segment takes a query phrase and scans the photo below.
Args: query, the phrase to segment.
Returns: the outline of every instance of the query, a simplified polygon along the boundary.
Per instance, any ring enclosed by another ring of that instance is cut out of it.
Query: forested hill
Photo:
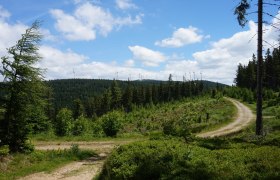
[[[59,80],[51,80],[47,82],[51,90],[51,97],[53,101],[53,104],[57,110],[63,107],[67,107],[71,108],[73,104],[74,100],[79,99],[82,101],[86,101],[91,98],[102,95],[105,91],[111,87],[113,80],[91,79],[63,79]],[[126,88],[129,84],[135,88],[140,88],[144,87],[153,86],[153,85],[158,86],[161,84],[168,84],[168,81],[148,80],[123,81],[118,80],[117,79],[117,83],[120,89],[124,92]],[[201,81],[193,81],[193,83],[198,82],[203,84],[204,89],[212,88],[217,86],[222,87],[226,85],[222,84],[203,80]],[[176,81],[173,81],[175,85]]]
[[[52,90],[54,95],[57,96],[65,96],[69,98],[73,98],[73,97],[82,99],[102,94],[103,92],[111,86],[113,80],[95,79],[61,79],[59,80],[53,80],[47,81],[47,83]],[[135,86],[156,85],[167,83],[167,81],[153,80],[145,80],[125,81],[117,80],[118,84],[121,89],[123,89],[127,86],[128,82],[132,83],[134,87]],[[226,85],[219,83],[203,80],[202,81],[203,83],[205,88],[212,88],[217,86],[222,87],[226,86]]]

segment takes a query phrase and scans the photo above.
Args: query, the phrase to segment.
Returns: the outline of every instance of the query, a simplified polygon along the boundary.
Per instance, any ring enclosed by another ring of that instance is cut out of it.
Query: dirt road
[[[231,123],[219,129],[212,131],[203,133],[196,135],[199,137],[207,138],[208,137],[215,137],[228,135],[239,131],[245,127],[248,126],[249,123],[254,120],[254,116],[251,110],[246,106],[240,102],[236,100],[229,98],[225,98],[228,100],[232,102],[237,108],[237,114],[235,120]]]
[[[42,150],[65,149],[69,149],[72,144],[78,144],[81,149],[90,149],[96,151],[99,155],[83,161],[72,162],[50,173],[42,172],[37,173],[29,175],[19,179],[22,180],[55,180],[59,179],[64,180],[90,180],[97,175],[100,171],[103,165],[107,155],[112,151],[112,149],[118,146],[132,142],[127,140],[125,141],[114,141],[92,142],[36,142],[35,148],[38,150]]]
[[[48,143],[44,142],[40,142],[36,143],[36,149],[41,150],[61,149],[70,148],[72,144],[78,144],[80,148],[85,149],[91,149],[96,151],[99,155],[98,157],[94,157],[90,159],[84,161],[74,162],[56,170],[50,174],[43,172],[32,174],[20,179],[23,180],[55,180],[59,179],[66,180],[90,180],[97,175],[100,171],[104,163],[106,157],[111,151],[115,147],[132,142],[133,141],[106,141],[102,142],[65,142],[61,143],[55,142]],[[230,101],[236,106],[238,110],[235,121],[217,130],[209,132],[199,134],[196,136],[203,137],[209,137],[222,136],[233,133],[239,131],[246,126],[252,121],[254,116],[251,110],[243,104],[238,101],[233,99],[227,98]]]

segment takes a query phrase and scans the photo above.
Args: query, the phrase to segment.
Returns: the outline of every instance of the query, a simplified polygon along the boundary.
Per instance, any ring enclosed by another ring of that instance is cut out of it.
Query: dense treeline
[[[162,82],[158,84],[141,84],[128,81],[124,82],[115,80],[111,82],[111,86],[98,95],[96,95],[74,99],[72,103],[69,103],[66,107],[72,110],[74,118],[76,118],[83,115],[89,118],[100,116],[112,110],[122,109],[126,112],[130,112],[134,108],[141,106],[143,106],[161,103],[179,99],[183,97],[187,97],[196,96],[202,93],[203,89],[203,83],[199,81],[181,82],[174,82],[171,80],[167,82]]]
[[[280,47],[273,49],[272,54],[270,50],[271,49],[268,49],[264,58],[263,71],[263,85],[264,87],[269,89],[278,90],[280,87]],[[248,65],[244,65],[240,64],[238,66],[235,82],[238,87],[252,89],[250,90],[255,90],[256,88],[257,78],[257,64],[256,57],[254,54],[251,61],[249,61]]]
[[[84,101],[92,97],[101,95],[104,92],[111,86],[112,82],[112,80],[97,79],[63,79],[59,80],[53,80],[47,81],[48,86],[50,87],[51,91],[49,95],[52,99],[52,103],[55,109],[60,109],[65,107],[72,108],[74,104],[74,100],[77,99]],[[150,81],[147,80],[143,81],[133,81],[133,84],[136,86],[151,84],[151,83],[156,84],[158,84],[162,81]],[[117,81],[120,88],[123,89],[126,87],[127,82],[125,81]]]
[[[61,108],[66,108],[71,109],[76,117],[78,116],[77,108],[81,108],[84,115],[88,117],[92,117],[99,116],[113,109],[122,108],[126,111],[130,111],[133,106],[140,106],[148,104],[155,104],[179,99],[182,97],[188,97],[199,94],[204,90],[211,88],[216,88],[216,86],[224,86],[224,85],[207,81],[192,81],[182,82],[172,81],[172,77],[169,81],[144,80],[140,81],[101,80],[93,79],[76,79],[54,80],[47,82],[51,91],[49,91],[47,95],[49,102],[48,111],[49,117],[53,119]]]
[[[62,80],[53,80],[47,81],[48,86],[49,86],[51,91],[48,92],[48,97],[53,107],[56,111],[62,108],[68,108],[73,109],[75,105],[75,100],[80,99],[84,103],[88,102],[90,99],[95,98],[102,95],[105,91],[111,87],[112,80],[93,79],[64,79]],[[167,84],[167,81],[148,80],[124,81],[116,80],[119,88],[124,92],[128,84],[130,85],[132,89],[145,87],[150,86],[158,86],[161,84]],[[204,88],[214,88],[218,85],[212,82],[206,81],[202,81]],[[225,86],[221,84],[217,84],[220,86]],[[0,92],[0,95],[3,95],[3,92]],[[5,84],[0,83],[2,86]],[[141,90],[136,90],[139,91]]]

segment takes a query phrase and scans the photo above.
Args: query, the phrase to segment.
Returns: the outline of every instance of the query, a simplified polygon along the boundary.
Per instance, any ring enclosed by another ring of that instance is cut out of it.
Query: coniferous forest
[[[263,87],[269,89],[275,90],[279,90],[280,86],[280,47],[276,48],[275,47],[272,51],[268,49],[265,54],[263,66]],[[257,74],[257,65],[256,56],[254,55],[253,54],[252,58],[247,65],[245,65],[239,64],[238,67],[236,77],[234,81],[238,87],[252,89],[250,90],[254,90],[256,89],[257,79],[256,80]]]

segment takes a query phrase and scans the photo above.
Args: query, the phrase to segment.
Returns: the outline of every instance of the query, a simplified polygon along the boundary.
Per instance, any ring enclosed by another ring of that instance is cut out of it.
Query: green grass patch
[[[69,150],[62,150],[40,151],[35,151],[29,154],[14,154],[6,156],[2,156],[0,159],[0,179],[17,179],[18,177],[22,177],[33,173],[45,171],[46,172],[50,172],[55,169],[60,167],[72,161],[80,160],[88,158],[96,155],[96,153],[92,151],[86,150],[80,150],[77,145],[73,145]]]

